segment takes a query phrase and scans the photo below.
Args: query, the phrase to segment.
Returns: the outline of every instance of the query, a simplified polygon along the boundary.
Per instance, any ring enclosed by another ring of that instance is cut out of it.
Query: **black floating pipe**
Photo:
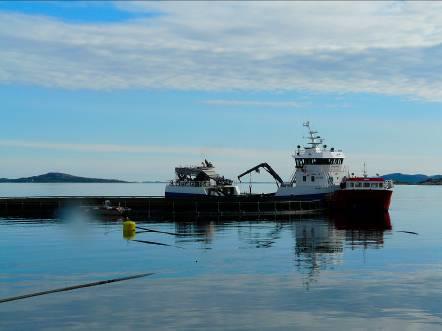
[[[182,234],[170,232],[161,231],[157,230],[150,229],[138,226],[135,227],[142,230],[145,230],[146,232],[150,232],[166,234],[171,235],[182,236]]]
[[[121,278],[106,280],[90,283],[78,285],[62,288],[32,293],[8,298],[0,299],[0,303],[2,303],[19,300],[28,298],[38,296],[54,293],[68,291],[83,288],[101,285],[117,282],[149,276],[155,273],[145,273]]]
[[[132,239],[131,241],[142,243],[153,245],[158,245],[163,246],[174,247],[182,249],[184,249],[184,248],[179,246],[167,244],[156,242],[151,241],[141,240]]]

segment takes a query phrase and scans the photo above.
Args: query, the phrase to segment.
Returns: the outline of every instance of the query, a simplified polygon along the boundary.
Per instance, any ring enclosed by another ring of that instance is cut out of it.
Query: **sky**
[[[343,150],[347,157],[345,162],[351,172],[361,173],[365,161],[369,174],[396,172],[442,174],[442,2],[232,2],[133,2],[1,1],[0,6],[0,142],[0,177],[14,178],[56,171],[82,176],[139,180],[172,179],[175,165],[199,164],[204,157],[214,162],[221,174],[232,177],[261,162],[269,162],[283,178],[288,179],[294,169],[293,153],[296,146],[305,143],[306,129],[301,125],[308,120],[329,146]],[[254,175],[254,180],[269,180],[269,175]]]

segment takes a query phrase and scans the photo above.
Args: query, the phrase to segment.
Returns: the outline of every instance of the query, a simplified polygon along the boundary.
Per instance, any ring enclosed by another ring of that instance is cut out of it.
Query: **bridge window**
[[[302,168],[304,165],[304,160],[306,159],[302,159],[298,158],[296,159],[295,160],[297,169],[298,168]]]
[[[303,177],[303,181],[306,182],[306,178],[308,177],[304,176]]]
[[[305,165],[339,165],[343,163],[343,158],[296,158],[295,160],[296,166],[297,168],[301,168]]]
[[[311,176],[311,181],[314,182],[315,180],[315,176]]]
[[[370,187],[370,183],[364,183],[364,187]]]

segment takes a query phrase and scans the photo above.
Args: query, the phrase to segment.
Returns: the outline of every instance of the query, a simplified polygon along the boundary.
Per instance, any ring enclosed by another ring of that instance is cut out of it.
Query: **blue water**
[[[22,219],[0,219],[0,298],[146,272],[155,272],[150,277],[42,296],[0,304],[0,329],[9,330],[120,330],[124,329],[181,330],[270,330],[293,329],[341,330],[345,329],[390,330],[442,330],[442,311],[440,307],[442,288],[442,187],[396,186],[389,218],[376,217],[362,223],[362,218],[327,217],[247,220],[229,219],[188,219],[181,222],[146,220],[140,226],[181,234],[177,236],[157,233],[136,233],[136,239],[172,245],[160,246],[123,239],[121,222],[88,219],[81,215],[72,215],[67,219],[52,220]],[[400,232],[410,231],[418,234]]]

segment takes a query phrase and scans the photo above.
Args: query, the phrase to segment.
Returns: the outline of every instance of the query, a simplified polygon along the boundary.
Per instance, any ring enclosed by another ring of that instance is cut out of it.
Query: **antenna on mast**
[[[314,148],[323,143],[324,139],[317,135],[316,135],[318,132],[311,129],[309,120],[303,123],[303,126],[307,127],[309,132],[309,137],[305,137],[311,141],[309,142],[307,143],[313,146],[310,147],[313,148]]]
[[[366,164],[364,161],[363,168],[363,177],[365,178],[369,177],[368,176],[366,169]]]

